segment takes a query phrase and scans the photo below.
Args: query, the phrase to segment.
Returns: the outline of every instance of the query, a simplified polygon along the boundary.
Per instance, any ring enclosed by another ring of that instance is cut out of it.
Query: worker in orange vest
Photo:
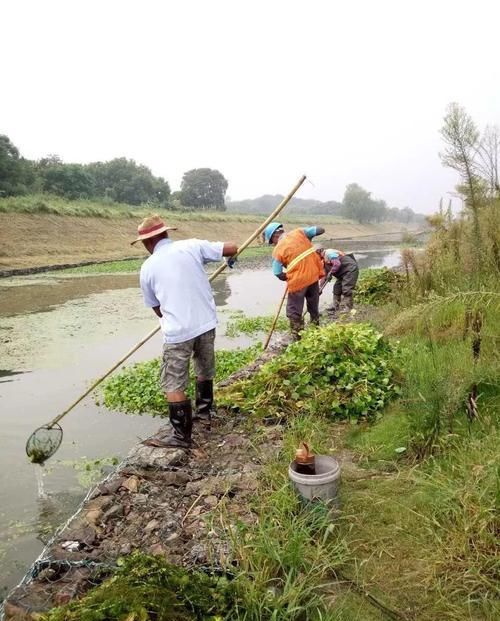
[[[287,282],[288,293],[286,314],[290,322],[291,332],[295,339],[300,338],[300,332],[304,327],[303,317],[304,299],[306,302],[312,323],[319,325],[319,279],[324,276],[323,264],[311,241],[314,237],[324,233],[325,229],[318,226],[312,226],[304,228],[298,228],[286,233],[282,224],[278,222],[271,222],[264,231],[264,239],[266,243],[274,246],[272,267],[274,275]]]

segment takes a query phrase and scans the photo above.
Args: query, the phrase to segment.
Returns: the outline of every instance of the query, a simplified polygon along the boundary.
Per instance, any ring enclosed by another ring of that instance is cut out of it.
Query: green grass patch
[[[345,441],[346,445],[356,450],[371,466],[381,462],[382,467],[399,459],[406,459],[410,451],[409,445],[410,441],[410,424],[399,400],[390,404],[384,412],[384,416],[379,419],[373,424],[356,425],[350,428]]]
[[[16,213],[62,215],[82,217],[113,218],[142,218],[153,213],[157,213],[166,219],[174,220],[178,222],[185,221],[228,222],[252,222],[259,223],[263,222],[266,216],[257,214],[248,214],[230,213],[223,211],[199,209],[201,210],[164,208],[154,204],[147,204],[136,206],[114,202],[110,200],[101,200],[83,199],[69,200],[55,195],[43,193],[14,196],[0,198],[0,213]],[[282,216],[283,222],[298,226],[307,224],[310,217],[306,214],[288,214]],[[320,224],[347,224],[352,222],[337,216],[313,216],[314,222]]]
[[[330,424],[325,420],[307,416],[298,416],[292,420],[284,431],[282,449],[265,467],[260,478],[260,485],[249,508],[256,517],[250,524],[236,523],[236,529],[228,528],[226,535],[231,539],[234,554],[238,562],[236,580],[243,584],[246,595],[245,614],[234,618],[257,621],[266,619],[280,621],[325,620],[334,618],[329,615],[323,585],[334,580],[334,571],[347,561],[348,552],[343,542],[337,535],[336,514],[329,505],[322,502],[307,504],[302,501],[288,481],[288,466],[300,442],[306,438],[316,453],[329,453],[331,448]],[[222,524],[231,524],[231,516],[222,514]]]
[[[498,449],[500,437],[497,430],[487,436],[458,442],[443,455],[426,461],[417,468],[406,468],[401,464],[398,474],[348,482],[343,489],[343,534],[347,541],[350,553],[359,562],[349,570],[361,583],[370,584],[370,590],[396,609],[411,611],[412,618],[461,620],[477,619],[494,620],[500,610],[500,567],[497,535],[500,527],[498,508]]]
[[[224,391],[221,398],[224,403],[260,417],[273,416],[291,416],[304,412],[311,415],[361,418],[375,415],[399,390],[395,376],[396,361],[394,348],[377,332],[367,324],[331,324],[321,328],[306,330],[301,340],[289,346],[283,354],[265,364],[252,378],[235,384]]]
[[[253,245],[255,246],[250,246],[244,250],[238,260],[243,260],[256,258],[267,257],[271,258],[273,247],[268,245]]]
[[[178,221],[192,221],[190,220],[213,222],[260,222],[262,218],[254,215],[236,214],[230,214],[221,211],[203,210],[194,211],[166,209],[155,205],[143,205],[135,207],[130,205],[101,200],[88,200],[84,199],[70,200],[50,194],[31,194],[29,195],[0,198],[0,212],[9,213],[44,214],[84,217],[111,218],[140,218],[149,215],[153,212],[157,213],[166,219],[174,219]]]
[[[61,270],[57,273],[64,274],[104,274],[125,273],[127,274],[139,272],[144,259],[126,259],[82,266]]]
[[[128,274],[133,273],[138,273],[146,257],[134,259],[136,258],[113,261],[109,261],[70,268],[58,271],[59,274],[78,275],[107,274],[124,273]],[[250,247],[243,252],[240,258],[240,262],[247,261],[251,262],[252,260],[261,258],[263,256],[270,256],[270,251],[265,247]]]
[[[130,367],[126,367],[119,373],[115,375],[105,382],[102,391],[103,404],[110,409],[135,414],[150,414],[154,416],[166,416],[166,401],[159,384],[161,361],[160,357],[147,362],[138,363]],[[216,382],[227,378],[233,373],[254,360],[261,350],[261,345],[257,344],[246,349],[224,350],[216,350]],[[194,393],[194,378],[191,373],[191,380],[188,392],[192,397]]]

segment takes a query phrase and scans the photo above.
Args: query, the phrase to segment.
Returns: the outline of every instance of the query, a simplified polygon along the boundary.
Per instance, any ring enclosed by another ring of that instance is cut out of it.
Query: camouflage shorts
[[[164,393],[180,391],[185,391],[189,381],[189,371],[191,356],[193,357],[195,376],[205,379],[213,379],[215,372],[215,354],[214,350],[215,328],[190,340],[180,343],[165,343],[163,347],[163,356],[160,373],[160,384]]]

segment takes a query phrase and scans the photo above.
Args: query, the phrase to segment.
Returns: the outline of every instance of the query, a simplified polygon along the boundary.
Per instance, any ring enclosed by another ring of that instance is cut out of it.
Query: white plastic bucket
[[[303,474],[296,472],[296,465],[295,461],[290,464],[289,469],[289,477],[298,492],[304,499],[309,500],[317,499],[338,501],[338,490],[340,482],[340,465],[332,456],[315,456],[315,468],[316,474],[312,475]]]

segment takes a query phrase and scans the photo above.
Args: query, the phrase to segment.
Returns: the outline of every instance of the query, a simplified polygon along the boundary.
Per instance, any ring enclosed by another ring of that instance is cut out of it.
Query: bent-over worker
[[[332,249],[327,249],[320,252],[325,268],[325,278],[328,282],[332,277],[336,278],[333,289],[333,305],[327,309],[328,311],[339,312],[342,302],[346,310],[351,310],[353,307],[353,296],[359,273],[359,269],[358,264],[353,254],[346,254],[340,250]]]
[[[231,242],[212,242],[196,239],[190,239],[173,242],[168,236],[168,231],[176,228],[166,226],[159,216],[155,215],[143,220],[138,229],[138,237],[132,244],[141,241],[151,256],[143,263],[140,273],[140,284],[146,306],[151,308],[159,318],[164,337],[163,354],[160,375],[160,385],[168,401],[169,417],[173,432],[159,441],[153,440],[154,445],[189,448],[191,444],[192,421],[198,419],[210,424],[213,402],[213,380],[215,373],[215,356],[214,347],[216,319],[216,308],[212,290],[204,266],[207,262],[220,261],[223,257],[231,257],[237,253],[237,245]],[[193,417],[191,402],[186,393],[191,356],[193,360],[196,379],[196,411]],[[230,267],[233,260],[228,259]]]
[[[264,239],[269,245],[274,245],[272,266],[273,272],[279,279],[287,282],[288,292],[286,314],[289,320],[292,334],[297,340],[304,326],[303,315],[304,300],[306,300],[307,307],[312,323],[319,324],[319,288],[318,281],[324,274],[322,262],[311,241],[314,237],[325,233],[324,228],[317,226],[298,228],[286,233],[282,224],[278,222],[271,222],[264,231]]]

